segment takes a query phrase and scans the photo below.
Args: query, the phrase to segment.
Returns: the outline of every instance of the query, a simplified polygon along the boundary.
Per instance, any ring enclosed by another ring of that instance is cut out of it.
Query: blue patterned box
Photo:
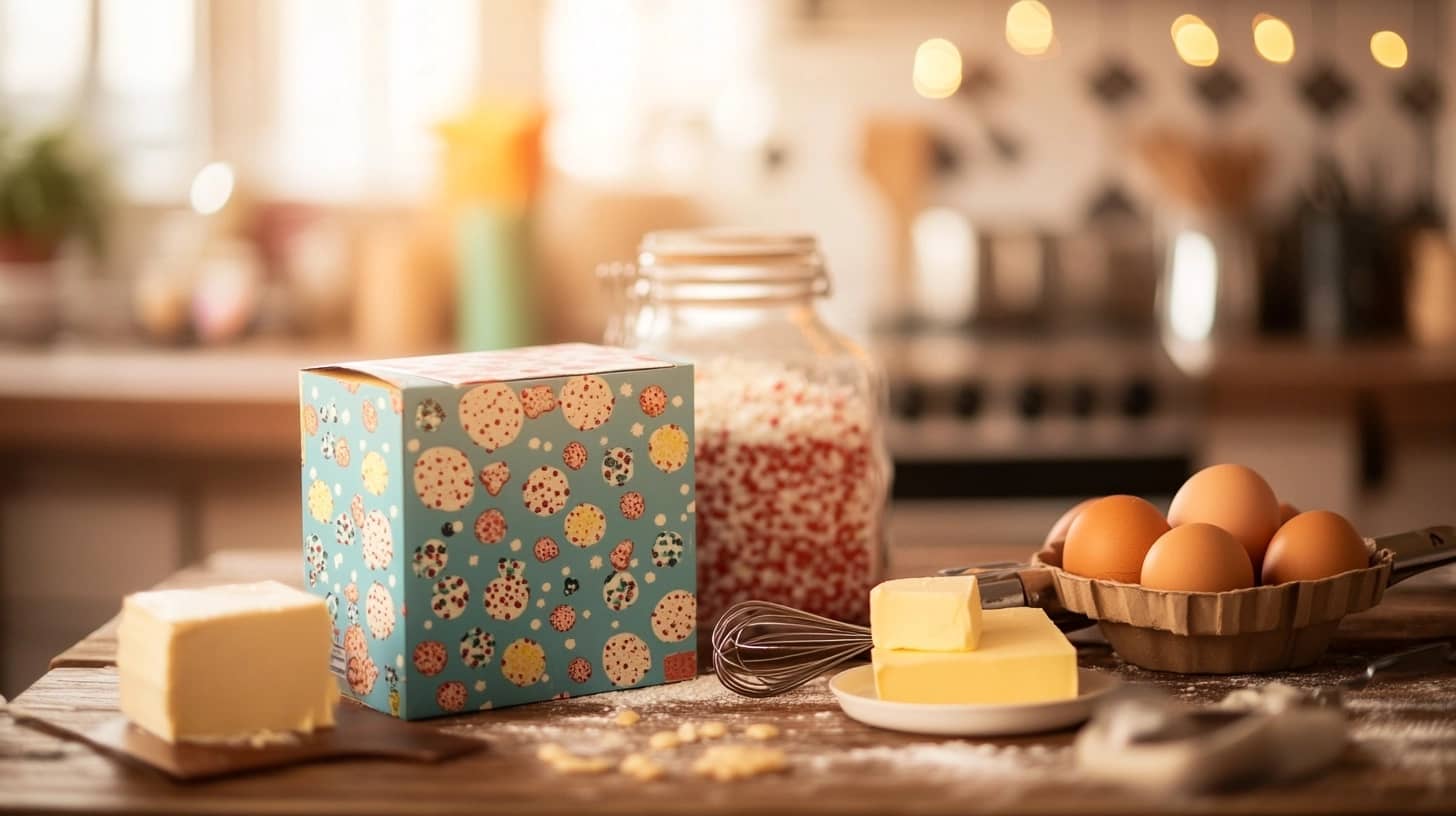
[[[351,363],[304,370],[300,376],[305,586],[325,598],[335,619],[335,659],[346,693],[381,711],[412,719],[687,679],[696,674],[696,586],[692,369],[610,348],[575,344]]]

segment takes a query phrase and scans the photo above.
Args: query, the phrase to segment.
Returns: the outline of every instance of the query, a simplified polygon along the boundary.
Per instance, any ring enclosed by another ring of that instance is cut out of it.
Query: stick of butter
[[[309,731],[334,725],[334,710],[341,694],[329,667],[333,623],[321,599],[274,581],[190,590],[166,590],[138,593],[125,597],[118,632],[118,662],[121,710],[134,723],[165,740],[245,741],[267,732]]]
[[[952,652],[873,648],[872,659],[877,695],[881,700],[906,702],[956,704],[1007,704],[1040,702],[1076,697],[1078,690],[1076,650],[1040,608],[1009,608],[984,611],[980,648],[973,651]]]
[[[981,638],[982,624],[981,601],[977,581],[973,575],[897,579],[881,583],[872,589],[870,595],[871,628],[873,644],[876,648],[939,651],[963,651],[976,649]]]

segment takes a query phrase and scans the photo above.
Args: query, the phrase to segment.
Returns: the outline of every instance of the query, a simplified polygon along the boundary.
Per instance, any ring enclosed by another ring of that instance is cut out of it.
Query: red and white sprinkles
[[[887,484],[887,463],[873,426],[874,406],[852,387],[814,383],[783,368],[735,362],[699,367],[696,385],[696,503],[700,584],[698,600],[701,621],[712,622],[733,602],[750,598],[785,603],[807,611],[846,621],[865,621],[868,592],[878,578],[884,492]]]

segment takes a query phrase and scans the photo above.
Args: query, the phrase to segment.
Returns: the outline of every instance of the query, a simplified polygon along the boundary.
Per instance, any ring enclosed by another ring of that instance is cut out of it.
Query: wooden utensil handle
[[[1392,585],[1427,570],[1456,562],[1456,527],[1448,525],[1439,525],[1376,538],[1373,542],[1376,549],[1389,549],[1394,555],[1394,564],[1389,583]]]

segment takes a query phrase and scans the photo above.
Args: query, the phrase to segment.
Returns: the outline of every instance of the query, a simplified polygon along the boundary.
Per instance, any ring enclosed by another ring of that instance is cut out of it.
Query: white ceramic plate
[[[872,666],[861,665],[842,671],[832,678],[829,685],[844,712],[851,718],[875,727],[921,734],[961,736],[992,736],[1046,732],[1076,725],[1089,718],[1095,706],[1122,683],[1109,673],[1079,669],[1079,695],[1068,700],[1040,703],[996,705],[972,704],[930,704],[883,701],[876,696]]]

